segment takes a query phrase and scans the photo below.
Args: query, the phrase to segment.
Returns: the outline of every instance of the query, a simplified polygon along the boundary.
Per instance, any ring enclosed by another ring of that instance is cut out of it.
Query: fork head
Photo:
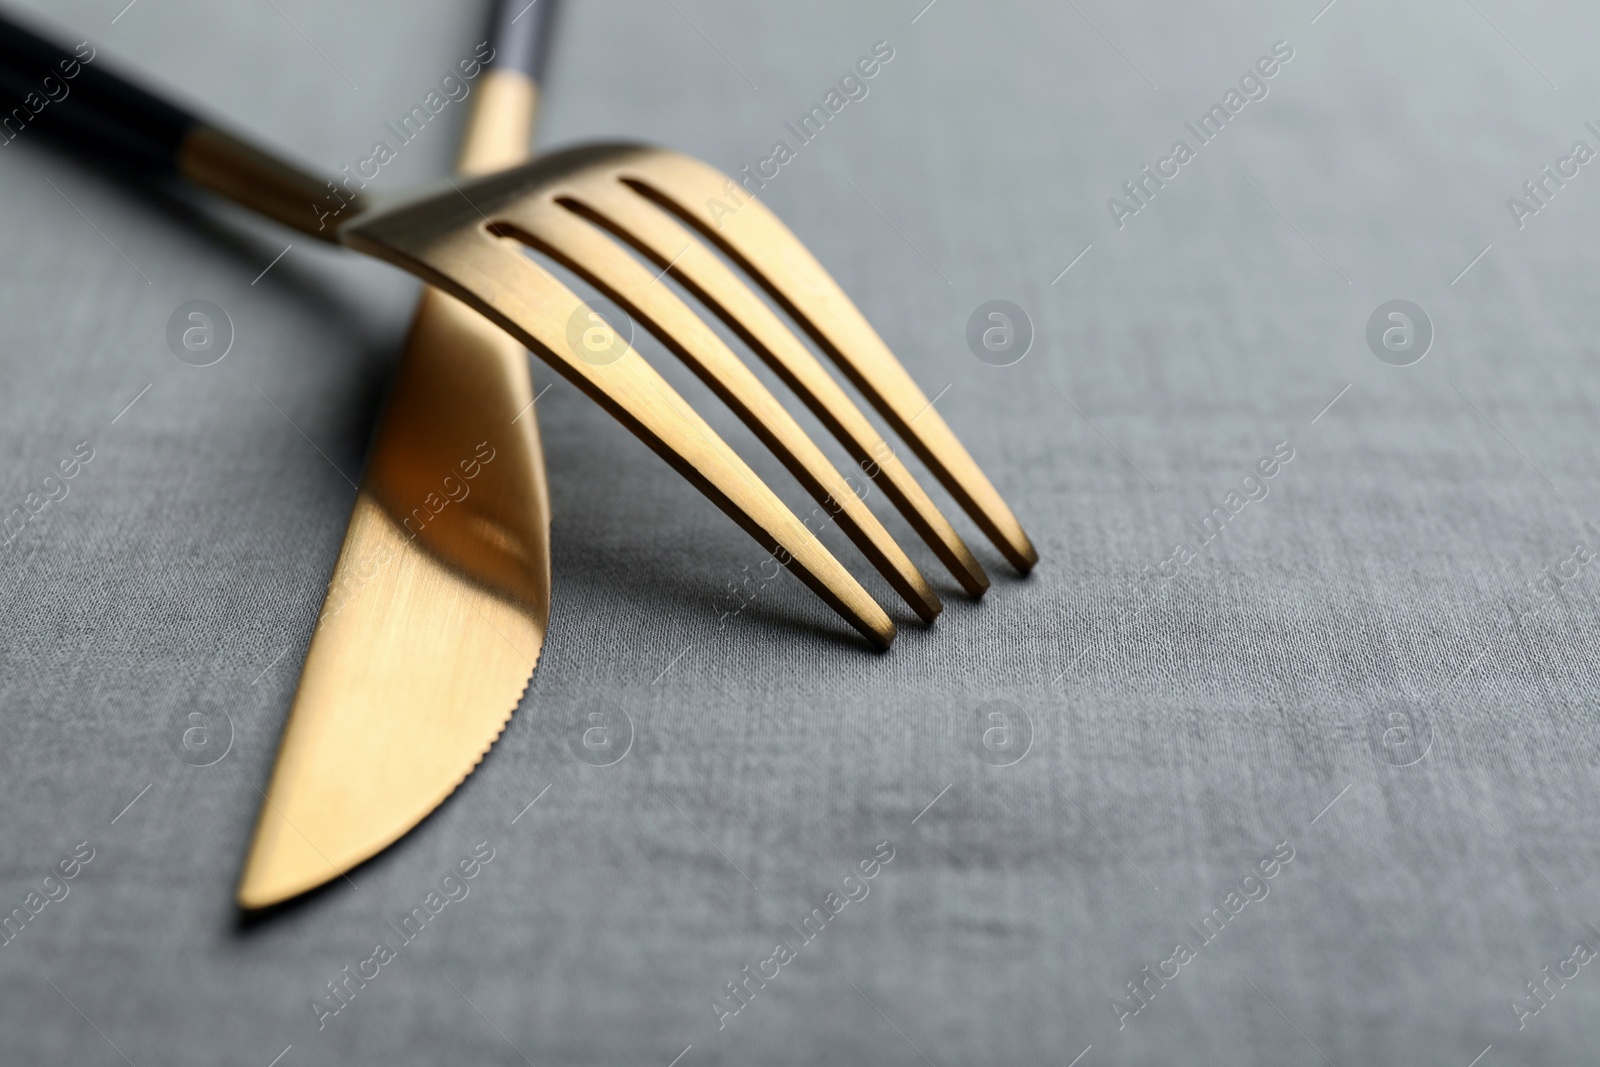
[[[887,615],[800,522],[658,374],[631,349],[599,359],[571,339],[570,323],[588,321],[583,300],[522,253],[527,245],[561,262],[623,307],[704,378],[825,506],[901,596],[927,621],[939,610],[938,597],[862,501],[865,482],[841,476],[788,413],[696,313],[659,282],[668,272],[728,325],[795,390],[861,466],[866,482],[880,486],[970,595],[980,595],[989,582],[978,562],[889,445],[789,328],[706,246],[708,241],[752,277],[861,391],[1017,569],[1026,572],[1038,557],[1016,519],[922,393],[841,289],[793,235],[746,189],[703,163],[663,149],[610,143],[575,148],[393,208],[363,213],[339,231],[342,242],[394,263],[464,301],[505,329],[624,423],[875,643],[886,647],[895,631]],[[615,237],[660,269],[648,270]]]

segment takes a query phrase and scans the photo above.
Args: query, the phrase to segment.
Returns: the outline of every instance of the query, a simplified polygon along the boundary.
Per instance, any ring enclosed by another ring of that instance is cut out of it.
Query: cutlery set
[[[80,70],[71,94],[36,123],[107,165],[158,177],[177,176],[301,232],[384,260],[427,282],[376,436],[320,621],[313,638],[237,896],[243,908],[269,907],[343,874],[404,835],[458,787],[499,735],[528,684],[545,635],[550,611],[549,505],[525,347],[626,426],[879,649],[896,636],[891,617],[685,400],[632,347],[614,346],[602,358],[574,339],[597,322],[586,303],[527,255],[529,249],[563,265],[641,324],[712,389],[829,513],[900,598],[926,623],[942,610],[935,590],[819,447],[717,332],[662,281],[668,276],[723,323],[796,394],[885,495],[969,596],[981,596],[990,581],[973,554],[887,441],[800,336],[831,360],[1017,571],[1027,573],[1038,556],[1019,523],[930,402],[834,279],[751,191],[704,163],[668,150],[636,144],[591,144],[527,160],[554,0],[497,4],[488,62],[477,82],[456,181],[376,206],[354,191],[336,217],[328,211],[330,182],[126,82],[97,62]],[[7,105],[72,53],[0,17],[0,96]],[[799,328],[787,326],[752,283]]]

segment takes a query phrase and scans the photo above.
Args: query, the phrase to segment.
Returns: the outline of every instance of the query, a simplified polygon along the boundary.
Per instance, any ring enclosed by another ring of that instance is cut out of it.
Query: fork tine
[[[841,288],[780,220],[743,188],[717,170],[687,156],[654,149],[628,158],[622,170],[629,184],[677,214],[716,245],[760,283],[838,365],[917,454],[1014,567],[1025,574],[1037,561],[1037,553],[1018,521],[919,388]]]
[[[990,583],[987,576],[964,542],[878,432],[816,358],[747,285],[699,240],[655,203],[616,180],[614,168],[604,168],[557,201],[608,229],[674,276],[743,339],[772,368],[828,428],[870,475],[971,596],[981,596]]]
[[[706,323],[604,231],[542,195],[502,207],[495,217],[495,231],[513,236],[557,259],[623,306],[709,384],[784,463],[814,497],[836,515],[841,527],[922,619],[930,623],[942,608],[936,594],[902,549],[786,409]],[[681,255],[710,254],[695,238]]]
[[[595,366],[570,351],[565,334],[566,325],[585,304],[574,294],[507,241],[491,235],[472,204],[451,208],[447,199],[438,197],[351,223],[340,233],[344,243],[395,264],[466,303],[511,334],[604,408],[684,476],[879,649],[889,647],[896,628],[886,613],[802,523],[638,353],[630,349],[614,362]]]

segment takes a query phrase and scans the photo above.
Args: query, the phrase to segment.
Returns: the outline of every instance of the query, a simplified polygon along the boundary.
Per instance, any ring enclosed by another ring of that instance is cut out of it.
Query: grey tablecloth
[[[1562,1064],[1592,1061],[1599,1027],[1595,689],[1598,353],[1593,285],[1600,174],[1573,143],[1597,150],[1594,5],[1146,2],[739,5],[698,0],[571,0],[561,27],[541,142],[622,136],[672,144],[732,171],[794,149],[762,193],[854,295],[1020,515],[1043,559],[1024,581],[961,520],[996,582],[977,604],[940,577],[948,610],[879,657],[787,575],[719,629],[728,590],[762,555],[730,522],[578,393],[558,382],[539,403],[553,493],[555,601],[550,638],[522,708],[466,788],[398,846],[330,889],[262,924],[237,921],[231,891],[416,287],[396,271],[294,240],[281,231],[213,204],[142,193],[23,136],[1,149],[0,511],[19,506],[81,441],[94,456],[0,553],[0,906],[40,910],[0,952],[0,1063],[175,1064],[697,1064]],[[32,15],[100,56],[329,170],[354,161],[480,38],[477,4],[32,0]],[[195,298],[224,306],[238,334],[221,364],[192,368],[167,350],[168,316]],[[1020,305],[1036,336],[1020,363],[992,367],[968,350],[968,316],[991,298]],[[444,173],[463,117],[456,107],[383,170],[394,189]],[[881,40],[894,54],[809,144],[788,129]],[[391,928],[483,841],[494,859],[408,944]],[[594,709],[633,722],[632,750],[609,768],[576,759],[571,739]],[[656,359],[791,501],[797,489],[698,385]],[[190,713],[233,726],[227,757],[201,769],[177,757]],[[382,941],[397,952],[335,1015],[313,1005]],[[1406,324],[1373,313],[1395,298],[1423,309]]]

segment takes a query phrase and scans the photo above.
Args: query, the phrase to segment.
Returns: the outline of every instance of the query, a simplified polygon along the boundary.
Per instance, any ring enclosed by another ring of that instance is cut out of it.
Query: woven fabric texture
[[[1042,555],[1024,580],[957,515],[995,584],[971,602],[879,497],[868,498],[938,586],[947,610],[924,629],[833,528],[823,537],[901,623],[894,650],[879,656],[789,575],[763,583],[760,548],[599,409],[559,380],[539,401],[554,511],[554,610],[544,655],[522,704],[484,764],[440,811],[370,865],[264,922],[240,921],[231,894],[417,287],[399,271],[300,239],[198,195],[138,189],[22,132],[0,149],[0,511],[30,513],[0,551],[0,910],[31,915],[0,951],[0,1063],[167,1064],[1067,1064],[1580,1063],[1600,1042],[1600,792],[1595,659],[1600,307],[1591,297],[1600,209],[1594,5],[1302,3],[730,3],[568,0],[557,28],[540,145],[629,137],[674,146],[729,171],[773,174],[760,192],[859,303],[1017,513]],[[355,163],[481,39],[481,4],[375,3],[30,0],[23,13],[120,69],[330,172]],[[657,343],[640,347],[794,507],[809,509],[797,484]],[[196,368],[168,351],[167,321],[188,300],[220,304],[237,334],[226,359]],[[447,173],[466,110],[453,102],[381,172],[397,190]],[[991,299],[1023,309],[1032,344],[1012,365],[968,341],[969,319]],[[493,859],[408,942],[393,927],[476,849]],[[228,755],[205,768],[179,758],[191,713],[232,724]],[[627,757],[601,768],[574,755],[592,711],[632,736]],[[383,942],[395,954],[370,981],[346,982]]]

